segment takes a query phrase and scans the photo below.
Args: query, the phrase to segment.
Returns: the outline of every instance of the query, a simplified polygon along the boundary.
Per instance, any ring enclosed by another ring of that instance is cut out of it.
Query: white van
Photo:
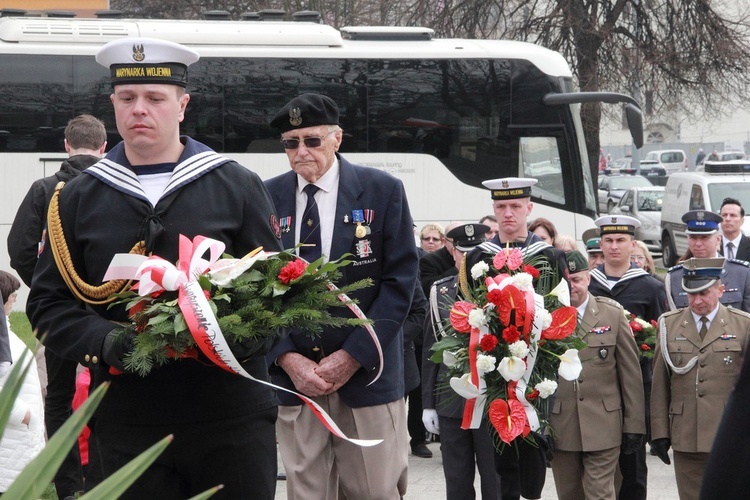
[[[685,226],[681,219],[684,214],[691,210],[705,210],[719,213],[723,199],[730,197],[739,200],[746,211],[750,212],[750,160],[734,160],[726,162],[705,162],[705,172],[678,172],[668,177],[661,215],[661,242],[663,263],[668,267],[675,265],[678,258],[687,252],[687,238],[684,232]],[[741,228],[744,234],[750,234],[750,214]]]
[[[685,171],[688,169],[688,162],[684,150],[656,150],[646,154],[643,160],[652,160],[658,162],[666,171],[667,175],[678,172]]]

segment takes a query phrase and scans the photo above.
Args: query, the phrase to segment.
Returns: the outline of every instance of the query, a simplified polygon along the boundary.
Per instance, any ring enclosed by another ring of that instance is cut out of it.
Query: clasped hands
[[[340,349],[316,362],[295,352],[288,352],[281,355],[277,360],[277,364],[289,375],[297,390],[303,394],[312,397],[326,395],[335,392],[348,381],[361,366],[346,350]]]

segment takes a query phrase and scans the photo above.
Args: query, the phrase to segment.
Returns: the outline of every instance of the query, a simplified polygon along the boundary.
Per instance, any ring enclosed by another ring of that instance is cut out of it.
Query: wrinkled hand
[[[320,377],[316,372],[318,364],[298,353],[292,352],[287,352],[278,357],[276,362],[290,377],[297,391],[307,396],[313,397],[328,394],[334,385]]]
[[[135,333],[130,330],[125,331],[119,330],[112,330],[106,334],[105,338],[102,345],[102,360],[111,367],[121,372],[127,371],[124,365],[124,358],[133,348],[135,337]]]
[[[623,433],[622,438],[621,450],[623,454],[628,455],[635,453],[643,444],[643,441],[645,437],[643,434]]]
[[[248,338],[241,341],[235,341],[227,337],[226,340],[231,351],[239,362],[243,362],[254,356],[262,356],[268,353],[276,340],[276,337],[266,337]]]
[[[440,434],[439,429],[438,415],[435,409],[423,409],[422,417],[422,421],[424,426],[426,430],[432,434],[438,435]]]
[[[320,360],[319,365],[315,370],[317,375],[323,379],[333,384],[332,389],[326,394],[335,392],[348,381],[361,366],[349,353],[341,349]]]
[[[651,447],[659,458],[667,465],[671,465],[671,461],[668,454],[668,451],[671,445],[671,440],[668,438],[660,438],[654,439],[651,443]]]

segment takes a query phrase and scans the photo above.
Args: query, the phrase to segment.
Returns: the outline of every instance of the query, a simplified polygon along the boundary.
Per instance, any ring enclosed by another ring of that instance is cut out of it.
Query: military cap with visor
[[[683,267],[682,286],[683,290],[688,293],[698,293],[707,289],[720,281],[724,270],[723,267],[725,259],[722,257],[714,258],[691,258],[682,262]]]
[[[95,59],[100,65],[110,68],[112,86],[124,84],[173,84],[184,88],[187,84],[187,67],[199,60],[200,55],[195,51],[182,45],[164,40],[148,38],[121,38],[107,43],[97,52]]]
[[[685,213],[682,217],[682,221],[686,224],[685,234],[690,235],[711,235],[718,232],[723,218],[717,213],[705,210],[694,210]]]
[[[446,237],[451,239],[455,247],[459,250],[465,252],[471,251],[476,246],[486,241],[486,233],[491,229],[487,225],[476,223],[471,223],[458,226],[447,232]]]

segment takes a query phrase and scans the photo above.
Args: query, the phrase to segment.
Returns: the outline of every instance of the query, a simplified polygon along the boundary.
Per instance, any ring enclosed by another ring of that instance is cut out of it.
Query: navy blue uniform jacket
[[[314,339],[304,332],[295,331],[274,346],[267,356],[273,382],[293,390],[293,383],[284,370],[273,363],[279,356],[287,352],[296,352],[314,360],[343,348],[363,366],[337,392],[343,402],[351,407],[363,407],[383,404],[403,398],[404,389],[402,325],[409,311],[418,270],[418,260],[416,248],[413,242],[412,220],[403,186],[400,180],[380,170],[353,165],[339,156],[340,174],[330,260],[350,252],[354,262],[343,270],[342,282],[347,283],[371,277],[375,285],[353,293],[363,312],[374,321],[374,328],[383,350],[384,361],[382,375],[374,384],[367,386],[377,373],[378,359],[376,348],[367,331],[361,327],[326,329],[320,337]],[[281,233],[284,248],[295,247],[295,205],[296,175],[292,170],[265,182],[280,218],[291,217],[290,231]],[[356,224],[352,223],[352,210],[374,210],[370,233],[363,238],[355,238]],[[284,406],[302,404],[299,398],[280,391],[278,396]],[[369,240],[369,252],[358,251],[358,243]]]

